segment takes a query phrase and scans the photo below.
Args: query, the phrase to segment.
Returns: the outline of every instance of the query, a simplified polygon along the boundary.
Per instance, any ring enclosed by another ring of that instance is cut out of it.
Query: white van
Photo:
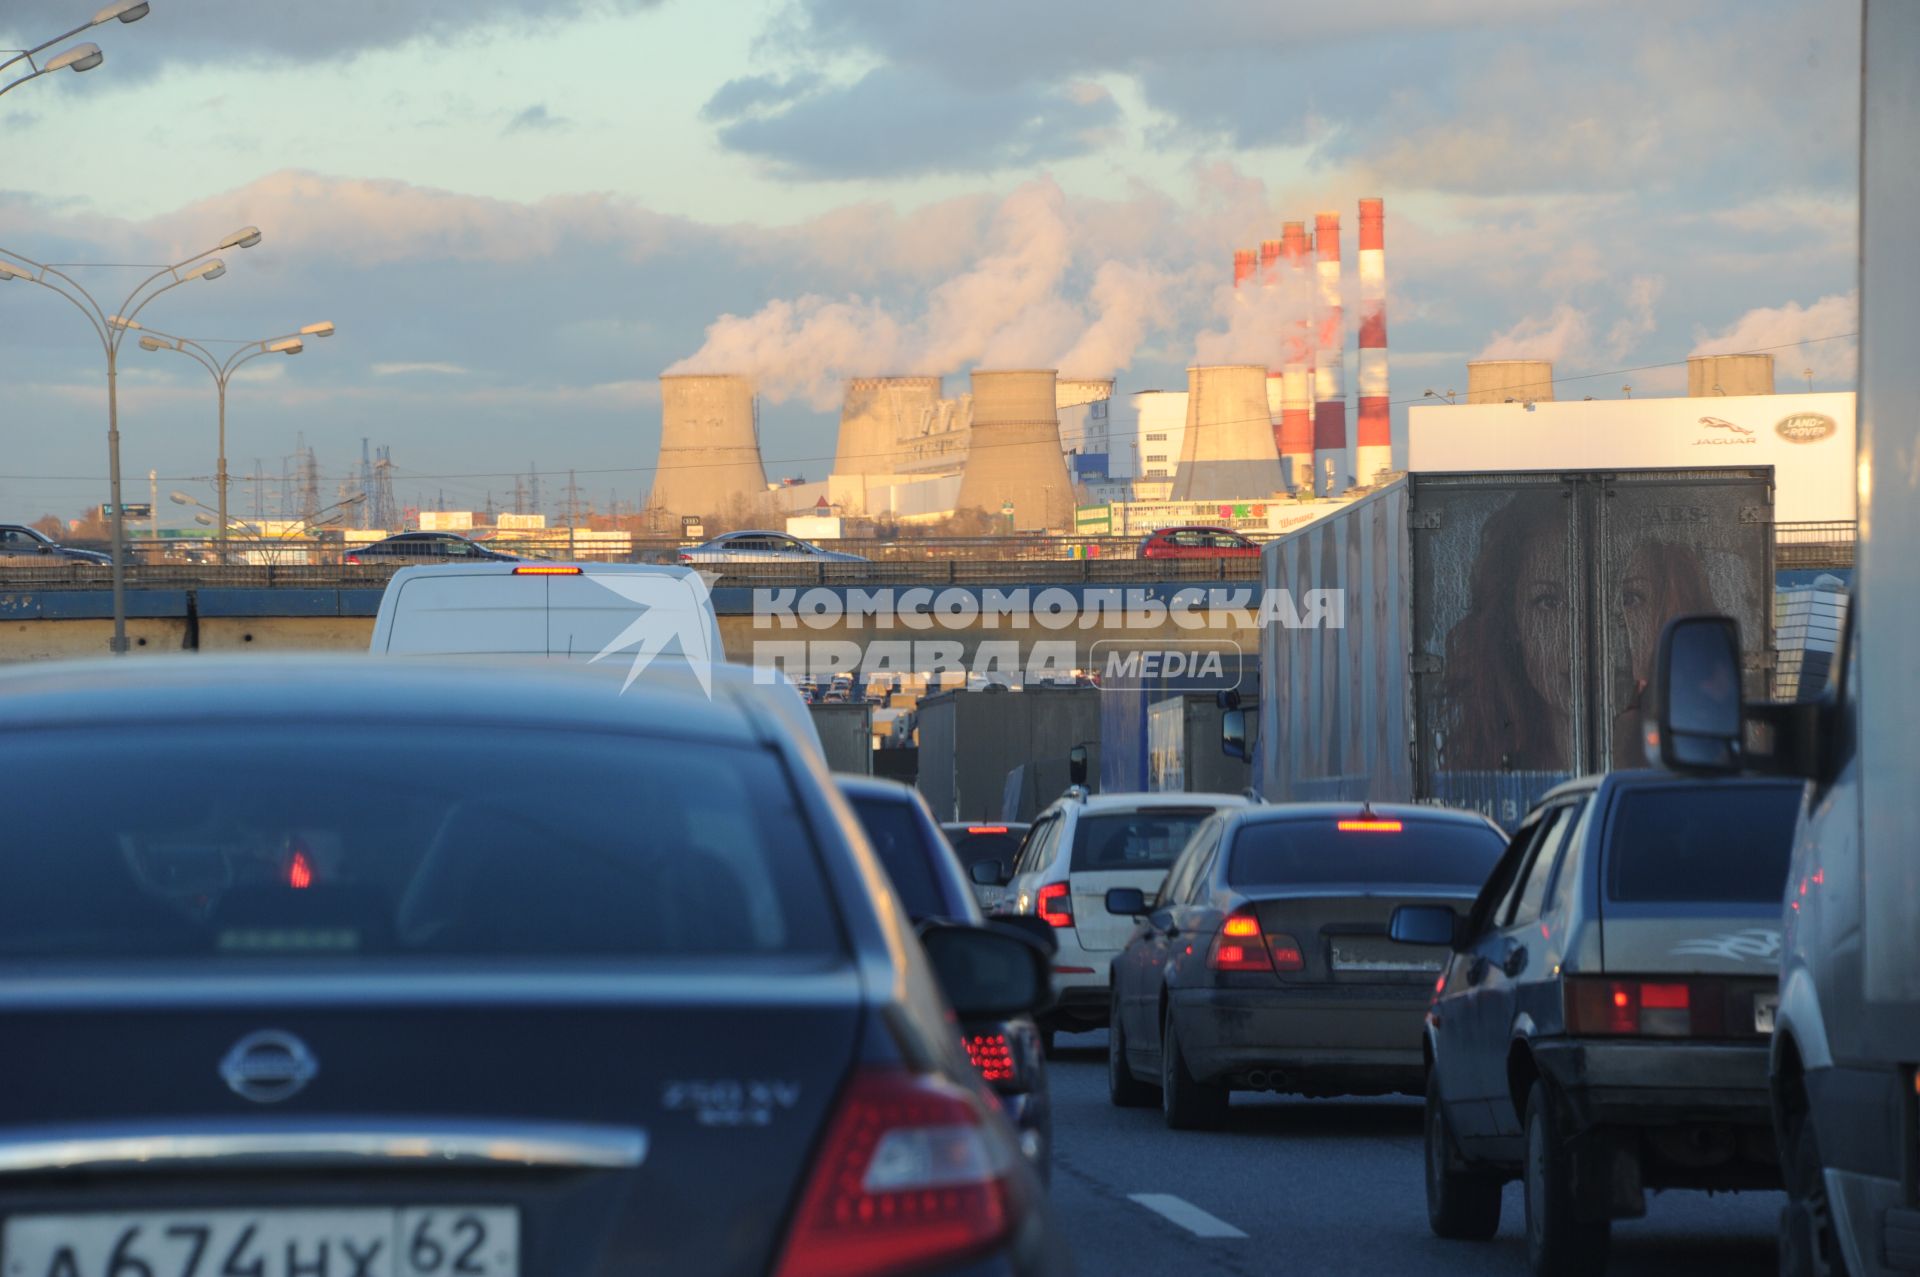
[[[607,675],[615,694],[638,677],[655,686],[677,684],[717,697],[751,697],[767,707],[824,757],[819,734],[799,690],[776,670],[768,683],[751,667],[726,663],[717,617],[700,575],[691,568],[664,565],[473,562],[409,566],[393,574],[382,597],[369,647],[374,655],[444,658],[519,658],[563,661]],[[646,653],[645,670],[635,671],[635,658]]]

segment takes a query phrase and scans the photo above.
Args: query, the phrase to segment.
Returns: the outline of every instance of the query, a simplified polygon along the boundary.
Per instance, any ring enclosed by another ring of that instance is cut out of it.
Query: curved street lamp
[[[306,337],[323,338],[332,336],[336,328],[330,321],[307,325],[289,334],[240,343],[232,353],[221,359],[200,340],[173,336],[145,328],[138,344],[149,353],[165,350],[188,356],[203,366],[213,377],[218,395],[218,437],[216,471],[216,490],[218,498],[219,540],[224,542],[228,525],[229,478],[225,448],[226,428],[226,403],[228,384],[235,372],[247,362],[266,354],[298,355],[304,350]],[[136,321],[128,321],[125,327],[142,329]],[[220,551],[224,562],[225,547],[221,544]]]
[[[73,29],[28,49],[0,51],[14,55],[0,61],[0,72],[24,60],[29,69],[27,74],[0,86],[0,95],[29,81],[53,72],[70,68],[77,72],[90,71],[103,63],[104,55],[97,45],[89,42],[74,46],[42,62],[36,61],[36,56],[51,46],[102,24],[113,21],[130,24],[146,16],[150,10],[149,0],[116,0],[98,11],[88,21]]]
[[[58,268],[0,247],[0,283],[18,279],[47,288],[81,310],[102,346],[106,361],[109,419],[108,444],[110,479],[112,562],[113,634],[110,650],[117,655],[127,652],[125,597],[125,532],[121,494],[120,438],[117,421],[117,357],[121,341],[141,311],[160,295],[196,279],[215,280],[225,273],[225,263],[213,254],[230,249],[251,247],[262,239],[259,229],[249,226],[232,233],[212,248],[159,269],[138,283],[122,303],[118,314],[110,314],[78,282]]]

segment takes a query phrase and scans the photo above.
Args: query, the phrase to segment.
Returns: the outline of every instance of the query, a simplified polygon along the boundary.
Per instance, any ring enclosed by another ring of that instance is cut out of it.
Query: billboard
[[[1409,471],[1416,473],[1602,470],[1773,466],[1778,484],[1773,518],[1780,522],[1852,521],[1856,518],[1855,441],[1855,394],[1848,392],[1802,394],[1418,406],[1409,411]]]

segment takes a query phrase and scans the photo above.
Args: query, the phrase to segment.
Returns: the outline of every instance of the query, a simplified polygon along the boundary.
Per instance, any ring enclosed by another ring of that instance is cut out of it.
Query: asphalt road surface
[[[1050,1075],[1055,1114],[1054,1207],[1083,1277],[1141,1274],[1190,1275],[1400,1277],[1404,1274],[1527,1274],[1520,1185],[1508,1185],[1499,1235],[1489,1243],[1445,1242],[1429,1233],[1423,1208],[1421,1102],[1411,1099],[1310,1100],[1236,1094],[1229,1127],[1217,1133],[1167,1131],[1157,1109],[1123,1110],[1110,1107],[1106,1092],[1104,1032],[1059,1037],[1062,1052]],[[1611,1272],[1642,1277],[1777,1273],[1774,1231],[1783,1196],[1770,1193],[1721,1194],[1678,1192],[1650,1196],[1646,1218],[1615,1223]]]

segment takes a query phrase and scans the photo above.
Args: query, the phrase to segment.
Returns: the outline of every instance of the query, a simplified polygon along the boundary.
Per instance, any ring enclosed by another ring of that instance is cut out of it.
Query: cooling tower
[[[1254,365],[1190,367],[1187,419],[1180,460],[1174,475],[1170,499],[1176,501],[1265,499],[1287,490],[1268,413],[1265,367]]]
[[[1712,356],[1693,356],[1688,359],[1688,396],[1705,397],[1723,395],[1770,395],[1775,393],[1773,356],[1769,354],[1733,354]]]
[[[852,378],[847,382],[832,474],[839,475],[887,475],[899,473],[909,439],[920,429],[920,423],[941,397],[942,379],[936,375]]]
[[[971,375],[973,417],[968,455],[955,508],[980,509],[997,519],[1012,505],[1011,525],[1018,529],[1070,530],[1074,515],[1074,498],[1059,435],[1055,370],[975,371]]]
[[[1279,443],[1284,473],[1296,493],[1311,493],[1313,461],[1313,353],[1307,233],[1303,222],[1287,222],[1283,226],[1282,251],[1284,263],[1282,283],[1288,310],[1297,316],[1284,331],[1284,359]]]
[[[1516,402],[1548,402],[1553,400],[1552,364],[1547,360],[1475,360],[1468,364],[1468,404],[1496,404],[1512,400]]]
[[[1360,309],[1358,343],[1358,409],[1355,472],[1358,483],[1373,485],[1381,473],[1391,469],[1391,429],[1386,312],[1387,295],[1384,256],[1384,202],[1376,198],[1359,200],[1359,237],[1358,264]]]
[[[662,430],[658,466],[648,505],[678,515],[712,516],[726,514],[742,501],[750,505],[762,501],[768,488],[757,442],[754,398],[749,380],[741,375],[662,375]]]

